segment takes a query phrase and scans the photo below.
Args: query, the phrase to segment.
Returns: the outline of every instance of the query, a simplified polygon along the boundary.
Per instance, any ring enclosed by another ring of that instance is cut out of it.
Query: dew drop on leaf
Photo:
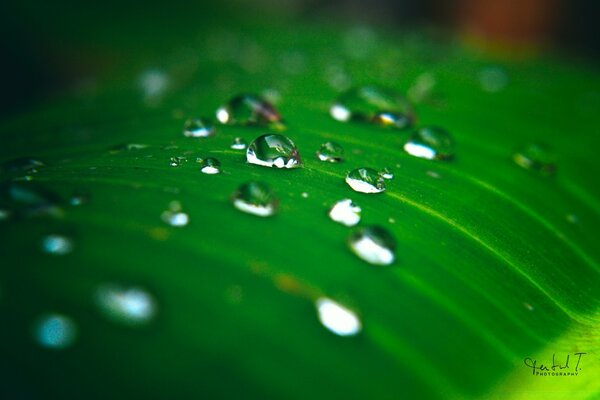
[[[300,155],[294,143],[286,136],[279,134],[265,134],[255,139],[248,147],[246,154],[247,163],[268,167],[286,168],[287,169],[302,167]]]
[[[244,139],[240,137],[235,137],[237,138],[234,138],[231,145],[230,146],[231,149],[238,150],[244,150],[247,148],[247,144],[245,140]]]
[[[321,161],[333,163],[338,163],[343,161],[344,150],[342,146],[335,142],[326,142],[321,145],[316,154],[318,159]]]
[[[218,174],[221,172],[220,169],[221,164],[220,161],[215,158],[209,157],[210,158],[203,159],[201,162],[200,168],[202,173],[207,174]]]
[[[337,202],[333,205],[329,211],[329,215],[330,219],[346,226],[354,226],[360,222],[362,209],[357,205],[350,199],[344,199]]]
[[[61,314],[48,314],[39,318],[34,327],[34,337],[37,343],[44,347],[57,350],[64,349],[72,345],[76,338],[77,334],[77,330],[76,325],[71,318]]]
[[[359,228],[350,234],[348,240],[348,244],[351,251],[364,261],[374,265],[389,265],[393,263],[395,258],[395,254],[396,242],[393,236],[386,229],[375,226]]]
[[[73,251],[74,247],[73,243],[71,239],[65,236],[56,234],[51,234],[43,238],[42,243],[42,250],[46,253],[54,255],[65,255],[70,253]]]
[[[514,162],[522,168],[536,172],[542,175],[549,176],[555,174],[556,170],[556,155],[550,147],[541,143],[530,143],[520,147],[514,154],[513,157]]]
[[[385,180],[377,171],[371,168],[366,168],[364,167],[355,169],[349,172],[348,173],[345,179],[346,182],[354,191],[364,193],[380,193],[385,191]]]
[[[361,322],[357,315],[351,310],[328,298],[320,297],[315,303],[319,319],[322,325],[327,329],[333,333],[340,336],[352,336],[358,334],[362,328]]]
[[[404,144],[403,148],[406,153],[416,157],[432,160],[446,160],[454,157],[454,142],[451,136],[445,129],[435,126],[426,126],[415,130]]]
[[[281,122],[281,118],[278,112],[273,105],[256,95],[250,94],[244,94],[232,98],[229,102],[218,109],[216,113],[217,120],[223,124],[242,125],[267,125],[276,124]]]
[[[346,122],[351,120],[372,122],[371,123],[384,126],[394,127],[402,129],[411,125],[414,118],[414,112],[411,104],[405,97],[393,91],[372,86],[366,86],[352,89],[347,92],[338,98],[330,108],[330,115],[335,119],[339,121]]]
[[[146,290],[140,287],[132,286],[124,286],[119,284],[109,283],[98,287],[95,294],[95,300],[98,307],[103,314],[108,318],[116,322],[128,325],[140,325],[148,323],[155,317],[157,307],[155,298]]]
[[[169,203],[168,209],[162,212],[161,217],[162,220],[169,225],[175,227],[183,227],[189,224],[189,215],[182,211],[182,207],[180,202],[176,201],[173,201]]]
[[[184,124],[183,132],[184,136],[189,137],[202,138],[206,138],[214,135],[216,131],[214,125],[206,119],[200,118],[189,118]]]
[[[243,212],[263,217],[273,216],[276,212],[278,207],[278,202],[271,189],[266,183],[258,182],[249,182],[241,185],[234,193],[232,199],[234,207]]]

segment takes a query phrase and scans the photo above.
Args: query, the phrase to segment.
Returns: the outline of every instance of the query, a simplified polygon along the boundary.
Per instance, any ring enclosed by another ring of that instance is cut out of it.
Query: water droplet
[[[34,330],[34,337],[39,344],[43,347],[60,350],[68,347],[75,341],[77,334],[77,329],[75,324],[71,318],[60,314],[49,314],[40,318],[35,325]]]
[[[265,134],[255,139],[248,147],[246,156],[249,163],[267,167],[288,168],[298,168],[302,166],[300,155],[295,145],[292,140],[285,136],[280,134]]]
[[[247,144],[245,140],[243,138],[237,137],[232,141],[230,148],[236,150],[244,150],[247,148]]]
[[[388,217],[388,222],[391,224],[395,224],[396,222],[396,220],[394,218],[390,217],[389,219]]]
[[[80,206],[85,204],[89,202],[90,198],[90,195],[86,193],[76,192],[69,199],[69,204],[72,206]]]
[[[576,224],[579,222],[579,219],[577,215],[572,213],[570,213],[566,215],[566,219],[569,223]]]
[[[346,226],[354,226],[360,222],[362,209],[357,205],[350,199],[344,199],[335,203],[329,211],[329,215],[330,219],[334,221],[342,224]]]
[[[190,118],[184,123],[183,134],[187,137],[204,138],[212,136],[215,134],[215,129],[214,125],[205,119],[201,118]]]
[[[4,205],[17,216],[30,217],[44,216],[59,217],[63,216],[63,211],[58,205],[61,201],[59,197],[53,192],[47,190],[43,187],[32,183],[18,183],[13,182],[9,183],[0,184],[0,203]]]
[[[386,167],[379,172],[380,176],[385,179],[390,180],[394,178],[394,174],[393,173],[390,169]]]
[[[358,168],[351,171],[347,174],[345,181],[354,191],[364,193],[380,193],[385,191],[385,181],[376,170],[370,168],[366,168]]]
[[[302,198],[308,198],[309,196],[310,195],[306,192],[302,192],[301,195]]]
[[[427,175],[431,177],[436,179],[440,179],[441,177],[442,176],[438,173],[430,170],[426,172]]]
[[[201,163],[201,172],[205,174],[217,174],[221,172],[220,169],[221,164],[219,160],[215,159],[216,158],[208,157],[210,158],[203,159]]]
[[[109,153],[112,154],[116,154],[129,151],[133,151],[142,150],[148,148],[149,146],[145,144],[133,143],[128,143],[124,144],[121,144],[114,146],[109,149]]]
[[[166,223],[174,227],[182,227],[188,225],[189,221],[189,217],[187,213],[182,212],[182,207],[180,202],[176,201],[171,201],[169,204],[168,209],[162,212],[161,219]]]
[[[224,124],[245,125],[268,125],[281,122],[281,118],[274,106],[256,95],[248,94],[244,94],[233,98],[225,105],[218,109],[216,114],[218,121]]]
[[[367,121],[378,125],[385,126],[394,127],[402,129],[411,125],[414,119],[414,112],[412,107],[408,100],[399,94],[389,90],[371,86],[367,86],[350,90],[343,95],[334,103],[330,109],[330,113],[333,118],[339,121],[346,122],[350,120],[363,121]]]
[[[534,311],[535,309],[530,303],[526,302],[524,302],[523,305],[528,311]]]
[[[30,158],[16,158],[3,162],[0,166],[0,172],[4,174],[16,175],[25,173],[27,174],[36,173],[41,168],[45,166],[44,162]]]
[[[492,66],[482,69],[479,73],[479,79],[482,89],[487,92],[494,93],[502,91],[508,84],[508,76],[506,72],[503,68],[496,66]]]
[[[178,156],[176,157],[170,157],[169,161],[169,165],[172,167],[178,167],[184,163],[185,162],[187,162],[187,157],[182,156]]]
[[[74,247],[72,240],[64,236],[55,234],[52,234],[45,237],[42,241],[42,247],[43,251],[49,254],[56,255],[65,255],[71,253]]]
[[[354,312],[331,299],[322,297],[318,299],[315,304],[321,324],[330,331],[339,336],[352,336],[358,334],[362,328],[360,320]]]
[[[343,161],[343,157],[344,151],[341,145],[337,143],[333,142],[326,142],[321,145],[316,154],[318,159],[322,161],[333,163],[338,163]]]
[[[267,184],[260,182],[249,182],[240,186],[232,196],[233,205],[238,209],[244,212],[258,216],[265,217],[274,215],[277,210],[278,202],[271,189]]]
[[[405,152],[416,157],[432,160],[445,160],[454,157],[454,143],[452,138],[448,132],[442,128],[434,126],[427,126],[420,128],[413,132],[403,147]]]
[[[394,263],[395,255],[396,242],[394,238],[388,231],[383,228],[375,226],[358,228],[351,234],[348,240],[348,244],[350,248],[358,257],[371,264],[376,265],[388,265]]]
[[[149,69],[140,74],[138,80],[138,84],[143,93],[145,101],[152,103],[160,101],[160,98],[169,86],[169,76],[164,71],[157,69]]]
[[[97,304],[103,314],[114,321],[128,325],[141,325],[149,322],[156,316],[156,302],[154,297],[147,291],[139,287],[128,287],[112,283],[100,286],[96,291],[95,298]]]
[[[533,143],[522,146],[512,157],[515,163],[525,169],[537,172],[546,176],[553,175],[556,171],[556,156],[549,146],[539,143]]]

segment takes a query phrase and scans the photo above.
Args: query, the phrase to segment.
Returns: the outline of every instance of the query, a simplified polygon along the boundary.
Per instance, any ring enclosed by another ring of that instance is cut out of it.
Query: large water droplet
[[[56,255],[64,255],[68,254],[72,252],[74,247],[72,240],[67,237],[60,235],[52,234],[45,237],[42,241],[42,247],[43,251],[49,254]]]
[[[218,121],[224,124],[249,125],[267,125],[281,122],[280,115],[273,105],[256,95],[248,94],[244,94],[233,98],[225,105],[218,109],[216,114]]]
[[[212,136],[215,134],[215,129],[214,125],[207,120],[200,118],[190,118],[184,123],[183,134],[187,137],[204,138]]]
[[[434,126],[427,126],[420,128],[413,132],[409,138],[405,143],[403,147],[405,152],[416,157],[432,160],[445,160],[454,157],[454,141],[448,132],[442,128]]]
[[[321,145],[316,154],[318,159],[322,161],[333,163],[338,163],[343,161],[343,157],[344,151],[341,145],[335,142],[326,142]]]
[[[75,341],[77,333],[77,329],[75,324],[71,318],[60,314],[49,314],[40,318],[34,326],[34,335],[35,339],[41,346],[57,350],[67,348]]]
[[[280,134],[265,134],[255,139],[248,147],[246,155],[248,163],[254,164],[267,167],[288,168],[298,168],[302,166],[299,152],[292,140],[285,136]]]
[[[371,264],[376,265],[388,265],[394,263],[395,255],[396,242],[394,238],[388,231],[383,228],[375,226],[369,227],[363,227],[358,229],[351,234],[348,240],[348,244],[350,248],[358,257]]]
[[[393,91],[372,86],[368,86],[353,89],[340,96],[330,109],[330,113],[333,118],[339,121],[345,122],[350,120],[367,121],[380,125],[394,127],[402,129],[411,125],[414,118],[414,112],[412,107],[408,100],[401,95]]]
[[[377,171],[371,168],[358,168],[348,172],[345,181],[354,191],[364,193],[380,193],[385,191],[385,181]]]
[[[220,168],[221,164],[220,161],[215,158],[209,157],[210,158],[203,159],[201,162],[201,172],[205,174],[216,174],[220,173]]]
[[[168,209],[162,212],[161,219],[166,223],[174,227],[181,227],[186,226],[189,222],[189,218],[188,214],[182,211],[182,207],[180,201],[171,201],[169,204]]]
[[[513,159],[515,163],[525,169],[537,172],[545,176],[553,175],[556,171],[556,155],[550,147],[544,144],[538,143],[530,143],[532,144],[527,144],[518,149],[513,156]]]
[[[234,138],[230,147],[231,149],[238,150],[244,150],[247,148],[247,144],[245,140],[243,138],[237,137],[235,138]]]
[[[318,298],[315,304],[321,324],[330,331],[339,336],[352,336],[358,334],[362,328],[361,322],[355,313],[351,310],[328,298]]]
[[[99,287],[96,292],[95,299],[97,304],[101,311],[109,318],[117,322],[129,325],[139,325],[146,324],[154,318],[156,313],[156,302],[153,296],[141,287],[128,287],[116,284],[106,284]]]
[[[334,221],[342,224],[346,226],[353,226],[359,223],[361,218],[361,208],[357,205],[350,199],[344,199],[335,203],[329,212],[330,219]]]
[[[233,205],[238,209],[244,212],[258,216],[265,217],[274,215],[277,210],[278,202],[271,189],[267,184],[260,182],[249,182],[240,186],[233,195],[232,198]]]

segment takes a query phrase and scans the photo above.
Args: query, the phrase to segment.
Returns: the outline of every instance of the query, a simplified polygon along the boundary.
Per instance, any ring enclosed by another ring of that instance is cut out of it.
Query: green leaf
[[[515,398],[533,396],[591,398],[599,395],[599,249],[597,245],[600,217],[597,153],[600,141],[597,135],[600,81],[594,71],[549,58],[502,64],[509,81],[504,89],[490,94],[481,88],[481,71],[499,62],[476,56],[456,45],[431,43],[419,35],[383,34],[356,58],[343,49],[344,31],[311,26],[293,31],[258,30],[250,36],[217,37],[218,46],[191,43],[153,63],[141,60],[133,70],[118,72],[46,105],[1,122],[0,161],[29,157],[43,162],[37,173],[4,170],[1,208],[12,213],[0,222],[2,265],[0,271],[1,371],[7,383],[0,393],[29,398],[207,397],[212,398]],[[341,123],[328,116],[328,108],[347,79],[355,85],[383,85],[415,97],[419,124],[444,126],[456,140],[456,157],[448,162],[414,158],[401,150],[408,133],[361,123]],[[236,136],[249,142],[269,129],[218,125],[216,136],[204,139],[184,137],[181,132],[187,117],[212,117],[216,109],[234,95],[276,89],[287,135],[297,144],[305,167],[286,171],[246,164],[244,152],[229,147]],[[397,241],[396,262],[390,266],[371,266],[352,254],[345,243],[352,230],[328,219],[328,208],[342,198],[351,198],[363,208],[360,226],[379,225],[390,231]],[[95,295],[107,282],[144,288],[156,299],[157,313],[149,323],[133,327],[100,312]],[[240,184],[253,180],[269,183],[280,202],[278,214],[266,219],[243,213],[233,207],[229,198]],[[33,332],[36,319],[50,312],[69,316],[78,328],[73,344],[60,352],[37,345]],[[320,324],[314,302],[326,296],[359,315],[363,331],[352,337],[338,337]],[[537,141],[548,143],[558,154],[556,175],[546,176],[516,166],[511,157],[521,144]],[[344,183],[346,172],[357,167],[390,168],[395,176],[383,194],[359,194]],[[9,199],[9,186],[57,195],[62,212],[32,217],[29,205]],[[549,364],[584,351],[578,376],[560,378],[533,376],[525,357]],[[331,139],[345,148],[345,161],[338,164],[320,162],[314,155],[321,144]],[[46,235],[63,235],[72,241],[74,251],[64,255],[47,254],[40,248]],[[185,227],[172,227],[160,218],[174,200],[191,219]],[[167,80],[165,91],[146,95],[138,80],[150,71]],[[213,157],[221,161],[221,174],[203,175],[195,158]],[[79,206],[68,205],[69,197],[86,194],[90,200]],[[171,157],[187,157],[178,167],[170,167]],[[424,89],[418,82],[433,80],[435,85]]]

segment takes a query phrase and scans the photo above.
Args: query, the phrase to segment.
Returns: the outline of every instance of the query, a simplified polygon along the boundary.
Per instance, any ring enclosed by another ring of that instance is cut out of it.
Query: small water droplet
[[[329,215],[330,219],[346,226],[354,226],[360,222],[362,209],[357,205],[350,199],[344,199],[335,203],[329,211]]]
[[[442,176],[438,173],[430,170],[426,172],[427,175],[431,177],[436,179],[440,179],[441,177]]]
[[[189,224],[189,215],[182,211],[182,207],[180,201],[171,201],[169,204],[168,209],[162,212],[161,219],[166,223],[174,227],[183,227]]]
[[[508,84],[509,79],[507,74],[505,70],[498,66],[491,66],[485,68],[480,71],[478,76],[481,86],[483,90],[490,93],[494,93],[502,91]]]
[[[234,138],[230,147],[231,149],[238,150],[244,150],[247,148],[247,144],[245,140],[243,138],[237,137],[235,138]]]
[[[64,349],[72,345],[76,338],[77,334],[77,329],[73,320],[65,315],[57,314],[49,314],[39,318],[34,327],[34,336],[36,341],[42,346],[47,348],[59,350]]]
[[[572,213],[570,213],[566,215],[566,221],[572,224],[577,224],[579,221],[579,219],[577,215]]]
[[[72,252],[74,247],[73,242],[68,238],[64,236],[56,234],[52,234],[45,237],[42,241],[42,247],[43,251],[49,254],[56,255],[64,255],[68,254]]]
[[[286,136],[279,134],[265,134],[255,139],[248,147],[246,155],[248,163],[267,167],[288,168],[298,168],[302,166],[299,152],[292,140]]]
[[[342,146],[335,142],[326,142],[321,145],[316,154],[318,159],[322,161],[333,163],[338,163],[343,161],[344,150]]]
[[[71,206],[75,206],[75,207],[83,205],[89,202],[90,200],[90,195],[86,193],[75,192],[69,199],[69,203]]]
[[[310,195],[306,192],[302,192],[301,195],[302,198],[308,198],[309,196]]]
[[[360,320],[356,314],[351,310],[328,298],[318,298],[315,304],[321,324],[330,331],[335,334],[341,336],[352,336],[358,334],[362,328]]]
[[[178,156],[174,157],[170,157],[169,161],[169,165],[172,167],[178,167],[184,163],[187,162],[187,157],[181,156]]]
[[[535,309],[530,303],[526,302],[524,302],[523,305],[528,311],[534,311]]]
[[[246,125],[267,125],[281,123],[281,118],[274,106],[256,95],[248,94],[233,97],[226,105],[219,108],[216,114],[218,121],[223,124]]]
[[[188,137],[201,138],[206,138],[215,135],[215,129],[214,125],[207,120],[202,118],[189,118],[184,124],[183,132],[184,136]]]
[[[45,165],[43,162],[30,158],[23,157],[9,160],[4,162],[0,165],[0,172],[4,174],[16,175],[25,173],[29,174],[38,172],[40,168],[44,167]]]
[[[388,222],[391,224],[395,224],[396,222],[396,220],[394,218],[390,217],[389,219],[388,217]]]
[[[388,231],[383,228],[374,226],[364,227],[358,229],[351,234],[348,240],[348,244],[350,248],[358,257],[367,262],[374,265],[389,265],[393,263],[395,258],[395,254],[396,242],[394,238]]]
[[[358,168],[348,172],[345,181],[354,191],[364,193],[380,193],[385,191],[385,181],[377,171],[371,168]]]
[[[100,286],[96,291],[95,298],[97,304],[103,314],[116,322],[128,325],[140,325],[147,324],[155,317],[157,308],[155,299],[149,292],[142,288],[133,286],[129,287],[111,283]]]
[[[203,159],[201,163],[201,172],[205,174],[218,174],[221,172],[220,169],[221,164],[219,160],[215,159],[216,158],[208,157],[210,158]]]
[[[428,126],[420,128],[413,132],[403,147],[405,152],[416,157],[432,160],[446,160],[454,157],[454,141],[448,132],[442,128],[434,126]]]
[[[346,122],[350,120],[363,121],[367,121],[379,125],[399,128],[403,129],[411,125],[414,119],[414,112],[412,107],[408,100],[399,94],[389,90],[371,86],[367,86],[350,90],[338,98],[330,109],[330,113],[333,118],[339,121]]]
[[[232,196],[232,202],[235,207],[243,212],[263,217],[271,216],[276,213],[278,206],[278,202],[271,189],[267,184],[260,182],[248,182],[240,186]]]
[[[145,144],[133,143],[128,143],[124,144],[121,144],[114,146],[109,149],[109,153],[112,154],[116,154],[129,151],[133,151],[142,150],[148,148],[149,146]]]
[[[390,169],[386,167],[387,168],[383,168],[379,173],[381,177],[385,179],[390,180],[394,178],[394,174],[393,173]]]
[[[556,170],[556,155],[550,147],[544,144],[538,143],[531,143],[525,145],[518,149],[513,156],[514,162],[521,167],[528,170],[534,171],[542,175],[549,176],[555,174]]]

